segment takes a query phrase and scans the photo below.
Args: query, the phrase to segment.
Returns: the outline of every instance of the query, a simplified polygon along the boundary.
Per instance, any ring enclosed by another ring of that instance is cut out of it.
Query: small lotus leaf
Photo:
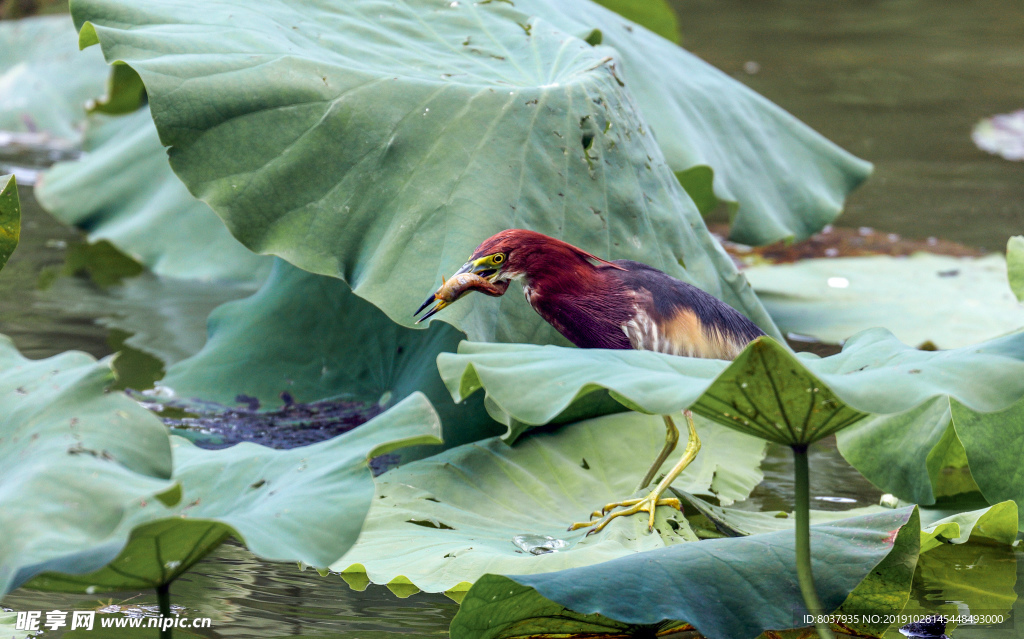
[[[49,572],[36,577],[28,587],[46,590],[89,592],[151,588],[171,582],[231,535],[238,537],[256,556],[269,560],[300,561],[313,566],[325,566],[340,557],[356,540],[373,496],[373,479],[368,464],[370,458],[409,444],[439,443],[440,426],[436,414],[424,396],[416,393],[387,412],[351,432],[311,446],[279,451],[247,443],[220,450],[201,450],[182,438],[174,437],[175,480],[181,484],[182,498],[174,508],[154,503],[134,509],[121,527],[132,534],[127,546],[109,565],[92,573],[72,575]]]
[[[794,537],[788,530],[757,535],[674,545],[661,549],[637,553],[595,565],[541,574],[482,577],[469,591],[451,627],[451,638],[497,639],[524,636],[518,632],[521,623],[536,624],[531,618],[540,603],[536,595],[548,600],[540,610],[551,615],[554,603],[580,614],[598,614],[627,624],[657,624],[669,619],[686,620],[708,638],[752,639],[766,630],[781,630],[803,626],[799,592],[794,566]],[[837,610],[864,580],[893,554],[898,555],[888,565],[913,564],[918,548],[919,519],[914,508],[903,509],[812,526],[813,567],[817,588],[826,610]],[[877,605],[879,609],[858,612],[896,613],[903,605],[898,601],[871,600],[867,591],[863,603]],[[896,570],[891,587],[901,582],[904,594],[909,586],[909,570]]]
[[[1007,250],[1007,267],[1008,277],[1011,289],[1019,301],[1024,301],[1024,236],[1015,236],[1008,239]]]
[[[916,346],[929,341],[940,349],[957,348],[981,342],[1024,327],[1024,309],[1006,286],[1007,261],[1003,256],[994,254],[981,258],[944,256],[920,253],[909,257],[881,256],[809,259],[790,264],[756,266],[743,271],[782,331],[810,336],[826,342],[838,343],[863,330],[875,327],[886,327],[905,343]]]
[[[19,132],[40,132],[59,138],[77,141],[81,135],[81,127],[85,119],[84,103],[102,92],[109,69],[98,51],[79,52],[75,27],[66,15],[0,21],[0,94],[0,130]]]
[[[580,411],[604,389],[628,408],[654,414],[672,414],[687,408],[728,425],[782,444],[809,443],[857,421],[868,413],[883,414],[904,412],[938,396],[949,395],[976,411],[1001,410],[1024,396],[1024,333],[1017,333],[974,346],[939,352],[920,351],[904,345],[884,329],[872,329],[850,339],[840,354],[825,358],[793,353],[767,337],[752,342],[733,362],[679,357],[647,351],[576,349],[551,346],[462,344],[458,354],[442,354],[438,360],[441,374],[457,402],[481,387],[486,389],[489,411],[527,425],[547,424],[575,404]]]
[[[16,181],[13,175],[0,176],[0,271],[18,245],[20,234],[20,223],[21,219],[20,206]]]
[[[587,536],[587,530],[566,531],[573,521],[586,521],[591,512],[607,503],[628,498],[665,441],[665,426],[659,417],[625,413],[579,422],[552,432],[536,432],[510,447],[498,437],[463,446],[395,469],[377,478],[377,493],[360,540],[332,569],[344,573],[347,579],[362,575],[374,583],[387,584],[399,579],[428,592],[446,591],[489,572],[524,574],[592,564],[628,554],[697,539],[682,514],[670,508],[658,509],[655,533],[648,533],[646,516],[618,518],[599,534]],[[704,446],[699,455],[674,484],[688,491],[714,495],[724,503],[745,498],[762,477],[758,467],[764,453],[764,442],[697,418],[697,427]],[[680,458],[682,445],[662,469]],[[554,552],[544,552],[543,544],[548,544]]]
[[[121,529],[128,511],[171,490],[171,452],[165,428],[155,417],[122,394],[104,392],[114,378],[108,365],[81,353],[70,352],[44,360],[23,359],[8,338],[0,336],[0,527],[3,543],[0,547],[0,595],[44,570],[94,570],[114,557],[128,539],[128,531]]]
[[[222,222],[207,205],[194,198],[172,171],[148,110],[144,108],[133,113],[115,117],[95,116],[90,120],[84,144],[87,153],[78,159],[57,164],[45,173],[35,192],[38,201],[47,211],[66,223],[79,226],[88,232],[90,240],[107,240],[158,275],[187,279],[221,280],[259,285],[269,271],[271,259],[253,254],[232,237]]]
[[[930,509],[922,509],[922,530],[921,549],[922,553],[939,546],[944,542],[959,544],[971,542],[1010,546],[1016,541],[1018,530],[1018,507],[1014,501],[1004,501],[982,509],[949,515],[938,519],[930,520],[933,515]]]

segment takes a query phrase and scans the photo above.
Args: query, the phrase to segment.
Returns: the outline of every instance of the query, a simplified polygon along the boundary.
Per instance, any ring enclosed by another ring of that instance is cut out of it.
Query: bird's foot
[[[655,490],[643,498],[626,500],[607,504],[601,510],[595,511],[591,514],[591,521],[574,523],[567,529],[571,531],[594,526],[587,535],[599,532],[611,522],[615,517],[628,516],[642,512],[649,513],[648,527],[649,531],[653,530],[656,508],[660,506],[669,506],[678,510],[682,510],[681,500],[674,498],[660,498],[661,491]],[[617,508],[623,508],[623,510],[610,512]],[[598,521],[593,520],[600,517]]]

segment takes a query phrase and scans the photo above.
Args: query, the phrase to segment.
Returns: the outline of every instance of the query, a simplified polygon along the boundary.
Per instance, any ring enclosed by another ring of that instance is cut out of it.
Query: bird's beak
[[[413,315],[414,317],[420,313],[436,299],[437,300],[437,304],[415,322],[418,324],[422,322],[435,314],[447,306],[449,304],[443,300],[438,298],[436,293],[431,293]]]
[[[487,262],[487,257],[472,260],[464,264],[452,277],[460,274],[471,273],[478,275],[491,282],[497,277],[498,270],[492,265]],[[458,297],[446,302],[441,295],[444,288],[444,283],[436,292],[429,295],[413,315],[414,317],[422,312],[432,303],[436,300],[437,304],[424,315],[417,320],[417,324],[422,322],[456,301]]]

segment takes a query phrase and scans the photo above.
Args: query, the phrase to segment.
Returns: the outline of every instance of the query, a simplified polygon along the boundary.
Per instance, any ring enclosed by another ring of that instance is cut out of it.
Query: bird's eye
[[[499,254],[494,255],[492,258],[492,263],[495,264],[499,264],[503,262],[505,257],[504,255],[499,253]]]

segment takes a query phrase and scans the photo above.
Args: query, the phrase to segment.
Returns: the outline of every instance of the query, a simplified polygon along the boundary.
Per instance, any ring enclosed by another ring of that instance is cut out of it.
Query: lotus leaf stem
[[[804,602],[810,614],[820,618],[825,612],[819,598],[815,587],[811,562],[810,537],[810,510],[808,457],[806,444],[792,445],[794,459],[796,538],[796,563],[798,580]],[[830,626],[826,623],[814,623],[820,639],[835,639]]]

